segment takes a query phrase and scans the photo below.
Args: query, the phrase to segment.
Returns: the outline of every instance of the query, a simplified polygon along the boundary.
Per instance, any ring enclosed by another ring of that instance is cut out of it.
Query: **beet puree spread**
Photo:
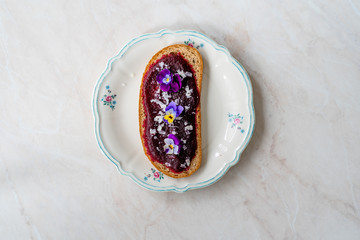
[[[189,168],[192,157],[193,158],[197,147],[196,134],[196,121],[195,116],[197,107],[200,99],[198,90],[196,85],[194,73],[192,68],[184,58],[179,54],[172,54],[164,56],[151,66],[145,74],[143,86],[143,100],[146,117],[144,124],[145,128],[144,135],[145,143],[152,161],[160,162],[169,168],[174,172],[179,173]]]

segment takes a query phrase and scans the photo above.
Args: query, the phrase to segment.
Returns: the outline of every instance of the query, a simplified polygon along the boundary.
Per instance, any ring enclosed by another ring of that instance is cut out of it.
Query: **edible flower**
[[[179,74],[172,74],[170,70],[168,69],[163,69],[163,70],[159,72],[156,78],[156,79],[160,85],[160,89],[163,91],[167,92],[168,91],[173,92],[178,92],[182,85],[181,80],[181,78]]]
[[[173,154],[178,155],[180,151],[181,147],[180,144],[180,140],[174,135],[169,133],[168,138],[165,138],[164,143],[165,141],[164,150],[166,153],[167,154]]]
[[[164,121],[168,123],[169,124],[173,123],[173,122],[177,116],[178,117],[181,114],[184,109],[183,107],[179,105],[177,106],[175,102],[171,101],[165,109],[165,112]]]

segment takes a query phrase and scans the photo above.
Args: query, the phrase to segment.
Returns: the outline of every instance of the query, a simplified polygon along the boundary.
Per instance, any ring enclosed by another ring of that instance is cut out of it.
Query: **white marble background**
[[[356,0],[332,1],[325,0],[293,1],[170,1],[46,1],[0,1],[0,239],[360,239],[360,106],[360,2]],[[114,166],[101,153],[95,141],[91,108],[92,90],[108,59],[116,54],[128,40],[144,33],[153,32],[163,28],[199,30],[227,48],[244,65],[252,79],[257,122],[253,138],[238,164],[229,171],[218,183],[206,188],[181,194],[151,192],[139,187],[129,179],[119,174]]]

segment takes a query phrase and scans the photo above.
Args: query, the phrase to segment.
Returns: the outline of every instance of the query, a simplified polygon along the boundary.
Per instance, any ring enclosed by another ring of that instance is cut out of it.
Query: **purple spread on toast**
[[[144,123],[145,129],[143,137],[152,161],[156,161],[162,163],[175,173],[179,173],[189,168],[191,160],[194,156],[197,148],[196,131],[196,110],[200,100],[200,96],[196,84],[194,72],[190,64],[179,54],[171,54],[164,56],[151,66],[145,74],[142,92],[144,109],[146,114],[146,119]]]

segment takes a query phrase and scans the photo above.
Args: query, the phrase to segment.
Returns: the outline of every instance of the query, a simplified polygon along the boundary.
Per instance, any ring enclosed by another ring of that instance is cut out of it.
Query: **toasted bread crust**
[[[155,54],[149,62],[146,67],[143,75],[140,88],[139,103],[139,125],[140,135],[143,147],[145,154],[156,169],[160,171],[166,175],[175,178],[180,178],[187,177],[193,174],[200,167],[202,158],[201,143],[201,113],[200,109],[201,103],[200,101],[197,107],[195,116],[196,120],[196,131],[197,149],[188,169],[180,173],[175,173],[163,164],[152,160],[145,144],[145,133],[144,135],[146,115],[144,108],[142,95],[143,95],[142,91],[144,82],[145,75],[153,64],[163,56],[173,53],[178,54],[179,52],[190,65],[191,65],[195,75],[196,86],[200,96],[201,96],[201,91],[203,71],[203,63],[202,58],[199,52],[194,48],[181,44],[176,44],[164,48]]]

